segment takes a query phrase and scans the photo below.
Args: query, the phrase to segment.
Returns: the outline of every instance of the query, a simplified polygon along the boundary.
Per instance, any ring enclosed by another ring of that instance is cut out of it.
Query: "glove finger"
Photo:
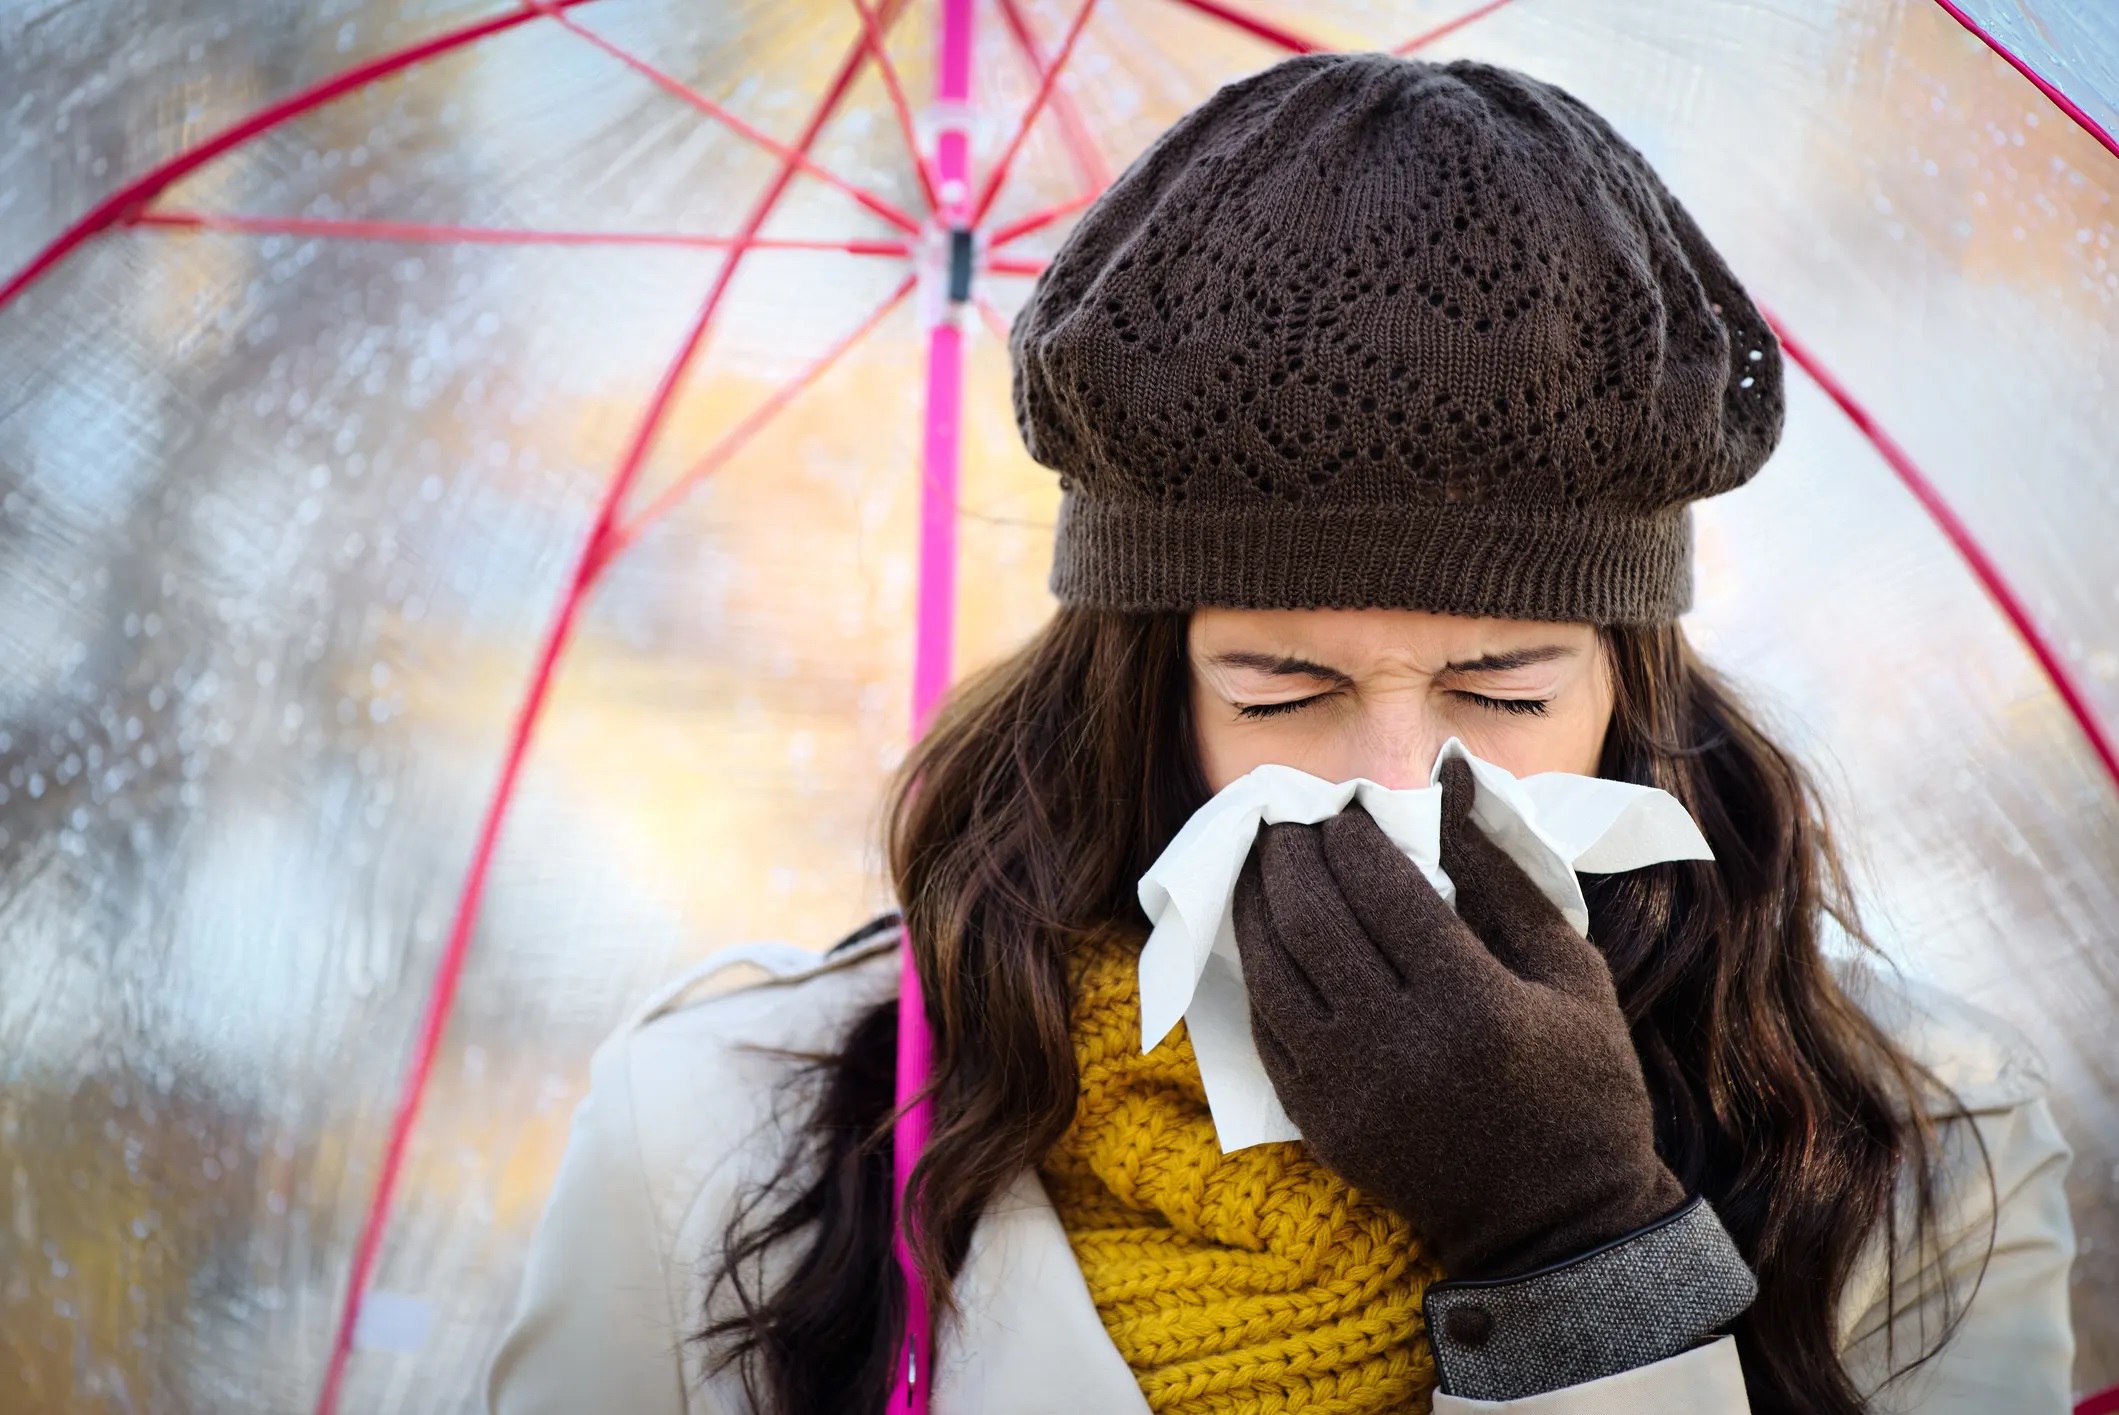
[[[1518,863],[1501,848],[1471,816],[1475,784],[1470,764],[1454,757],[1442,769],[1443,798],[1441,828],[1442,865],[1457,889],[1456,912],[1495,956],[1522,978],[1585,996],[1610,990],[1609,966],[1598,949],[1572,927]]]
[[[1289,1085],[1299,1079],[1300,1073],[1295,1051],[1282,1042],[1268,1013],[1254,1004],[1250,1010],[1250,1023],[1254,1044],[1268,1077],[1273,1083],[1276,1093],[1284,1097]]]
[[[1263,830],[1240,870],[1232,903],[1232,921],[1254,1024],[1262,1016],[1277,1020],[1288,1033],[1298,1035],[1325,1018],[1328,1010],[1313,984],[1289,956],[1274,926],[1274,919],[1266,900],[1261,854]]]
[[[1464,988],[1487,989],[1506,986],[1515,981],[1443,899],[1434,886],[1365,809],[1354,803],[1323,825],[1325,856],[1349,908],[1404,986],[1419,994],[1448,997]]]
[[[1360,1007],[1365,1000],[1396,992],[1399,980],[1350,908],[1325,856],[1322,830],[1317,826],[1289,822],[1266,826],[1256,848],[1261,857],[1265,901],[1273,920],[1273,930],[1332,1011]]]

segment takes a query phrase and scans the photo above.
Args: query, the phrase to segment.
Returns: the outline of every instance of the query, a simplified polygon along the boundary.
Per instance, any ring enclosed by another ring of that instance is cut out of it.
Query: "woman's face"
[[[1553,770],[1595,775],[1614,701],[1609,669],[1594,625],[1472,617],[1399,609],[1250,610],[1203,607],[1190,616],[1188,636],[1192,705],[1203,770],[1214,792],[1261,764],[1285,764],[1335,782],[1364,776],[1392,788],[1425,787],[1440,744],[1454,734],[1475,754],[1521,775]]]

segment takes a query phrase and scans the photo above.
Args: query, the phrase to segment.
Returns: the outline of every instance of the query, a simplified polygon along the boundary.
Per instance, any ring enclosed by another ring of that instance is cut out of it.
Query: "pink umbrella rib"
[[[1174,0],[1174,2],[1199,12],[1292,53],[1322,52],[1332,47],[1305,37],[1295,32],[1218,0]]]
[[[334,1340],[317,1411],[322,1415],[335,1411],[364,1295],[375,1264],[410,1141],[460,979],[499,828],[512,797],[534,724],[548,696],[553,670],[586,593],[607,561],[605,547],[619,504],[640,469],[685,371],[701,344],[742,252],[740,247],[724,263],[676,357],[671,360],[604,495],[560,607],[546,635],[528,694],[518,713],[502,775],[486,815],[452,930],[438,965],[414,1051],[413,1062],[395,1114],[378,1180],[356,1249],[341,1318]],[[762,201],[745,228],[754,229],[773,203]]]
[[[1052,95],[1051,105],[1078,176],[1086,190],[1085,201],[1109,184],[1110,172],[1094,137],[1071,96],[1062,89]],[[998,0],[1000,12],[1016,46],[1038,80],[1043,81],[1048,65],[1019,0]]]
[[[2115,157],[2119,157],[2119,140],[2071,99],[2018,56],[1952,0],[1936,0],[1938,6],[2036,87],[2042,94]]]
[[[582,549],[573,578],[547,632],[532,681],[517,714],[504,767],[491,796],[448,940],[437,967],[376,1185],[359,1238],[317,1408],[319,1415],[335,1412],[364,1296],[388,1225],[397,1184],[460,980],[492,855],[534,726],[549,695],[553,669],[589,588],[609,560],[607,543],[625,494],[641,468],[685,372],[700,347],[746,249],[790,185],[798,163],[786,158],[742,225],[738,244],[721,268],[682,346],[670,363],[608,485]],[[812,145],[862,67],[866,48],[855,45],[807,123],[793,150],[800,153]]]
[[[1391,52],[1400,56],[1406,56],[1433,44],[1478,20],[1504,8],[1512,0],[1488,0],[1488,2],[1412,37],[1395,47]]]
[[[1812,378],[1877,451],[1959,553],[1987,593],[2021,637],[2071,713],[2114,785],[2119,787],[2119,752],[2046,633],[2038,626],[1995,561],[1902,446],[1851,393],[1778,319],[1769,316],[1787,354]]]
[[[290,235],[387,242],[461,244],[660,247],[724,250],[734,247],[737,237],[666,233],[591,232],[384,221],[255,216],[158,209],[139,213],[125,220],[127,226],[258,235]],[[749,242],[749,249],[796,250],[908,258],[912,249],[903,240],[760,239]]]
[[[862,323],[784,384],[709,450],[693,466],[660,494],[652,504],[611,536],[609,555],[615,557],[640,538],[651,524],[681,501],[697,483],[720,469],[780,412],[877,326],[916,286],[916,277],[908,276]]]
[[[549,15],[556,24],[742,136],[782,158],[787,163],[844,194],[906,232],[917,234],[921,225],[916,218],[882,196],[843,179],[811,159],[806,153],[780,142],[693,88],[602,36],[582,26],[556,8],[557,0],[532,0],[536,4],[554,6]]]
[[[439,961],[368,1213],[362,1229],[317,1409],[325,1415],[336,1409],[365,1290],[377,1259],[411,1137],[461,977],[499,829],[514,791],[536,720],[546,703],[556,664],[587,592],[606,561],[604,547],[620,504],[642,464],[686,370],[702,341],[741,251],[737,251],[724,264],[676,356],[670,361],[619,465],[609,481],[560,606],[544,638],[530,688],[517,714],[501,776],[485,817],[448,942]],[[771,204],[762,202],[745,229],[753,229]]]
[[[1109,182],[1108,170],[1090,142],[1077,142],[1077,163],[1084,163],[1083,149],[1096,161],[1095,176],[1085,178],[1086,190],[1078,196],[1030,214],[993,231],[987,243],[989,250],[997,249],[1067,217],[1089,205]],[[1192,5],[1225,22],[1297,52],[1315,52],[1323,46],[1290,32],[1269,26],[1261,35],[1256,18],[1217,4]],[[1503,8],[1513,0],[1490,0],[1482,5],[1401,43],[1393,52],[1402,55],[1413,53]],[[1043,69],[1016,0],[1000,0],[1002,11],[1034,66]],[[1037,270],[995,261],[989,268],[1003,274],[1036,274]],[[1063,91],[1053,98],[1055,112],[1066,125],[1068,112],[1059,105],[1069,101]]]
[[[317,1404],[318,1415],[329,1415],[337,1408],[365,1290],[376,1263],[398,1180],[460,979],[502,820],[520,773],[536,718],[547,699],[556,663],[599,562],[595,553],[611,508],[626,479],[622,469],[606,493],[604,507],[585,542],[559,608],[543,640],[530,686],[516,717],[498,785],[485,814],[449,938],[439,961],[415,1042],[407,1083],[402,1087],[375,1189],[358,1239],[346,1293]]]
[[[2119,1415],[2119,1385],[2114,1385],[2087,1396],[2074,1407],[2073,1415]]]
[[[1044,228],[1088,206],[1101,194],[1099,190],[1090,190],[1066,201],[1028,214],[1015,221],[994,229],[988,238],[987,249],[992,251]]]
[[[182,151],[126,184],[73,223],[0,287],[0,310],[40,279],[88,239],[133,214],[174,183],[240,144],[370,83],[535,19],[537,12],[523,8],[430,36],[425,40],[376,57],[269,104],[195,146]],[[591,0],[549,0],[555,7],[570,8]]]
[[[881,76],[929,210],[934,211],[939,205],[935,184],[925,156],[920,146],[916,127],[896,69],[889,56],[885,39],[878,27],[875,14],[866,0],[851,0],[860,18],[865,42]]]
[[[999,309],[983,295],[978,295],[975,302],[980,317],[990,333],[1004,346],[1010,341],[1010,330],[1008,321]]]
[[[975,226],[982,222],[1006,180],[1013,163],[1029,133],[1053,92],[1082,32],[1098,0],[1082,0],[1058,51],[1050,65],[1046,67],[1031,101],[989,174],[971,214],[971,224]]]

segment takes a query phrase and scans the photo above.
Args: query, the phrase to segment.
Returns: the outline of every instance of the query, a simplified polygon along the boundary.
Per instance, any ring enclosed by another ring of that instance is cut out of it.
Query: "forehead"
[[[1584,650],[1595,641],[1595,628],[1591,624],[1464,616],[1395,608],[1257,610],[1202,606],[1190,616],[1188,643],[1195,658],[1238,648],[1296,654],[1349,671],[1360,662],[1385,657],[1410,658],[1420,662],[1462,660],[1503,649],[1555,643]]]

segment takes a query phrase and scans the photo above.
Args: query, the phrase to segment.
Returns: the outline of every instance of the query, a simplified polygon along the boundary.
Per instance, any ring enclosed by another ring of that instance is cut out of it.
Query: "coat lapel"
[[[1023,1415],[1091,1411],[1104,1415],[1148,1415],[1149,1408],[1132,1372],[1102,1323],[1056,1212],[1035,1169],[1027,1167],[989,1205],[974,1232],[955,1290],[962,1309],[961,1322],[944,1322],[939,1334],[932,1402],[933,1415]]]

